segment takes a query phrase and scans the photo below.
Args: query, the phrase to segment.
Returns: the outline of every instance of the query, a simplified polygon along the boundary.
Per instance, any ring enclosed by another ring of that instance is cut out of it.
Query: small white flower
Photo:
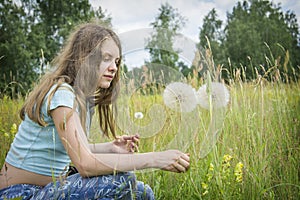
[[[164,101],[165,105],[172,109],[183,112],[190,112],[195,109],[197,105],[197,101],[194,90],[193,89],[190,85],[183,83],[179,82],[175,82],[168,85],[167,86],[164,91],[163,96]]]
[[[135,112],[134,115],[135,118],[138,119],[142,119],[144,116],[142,112]]]
[[[207,88],[207,84],[201,86],[197,92],[197,99],[198,103],[201,107],[206,109],[210,109],[209,97],[211,93],[211,96],[212,104],[213,108],[219,108],[224,107],[228,104],[230,97],[229,91],[228,90],[225,86],[224,84],[217,82],[212,82],[211,84],[211,88]]]

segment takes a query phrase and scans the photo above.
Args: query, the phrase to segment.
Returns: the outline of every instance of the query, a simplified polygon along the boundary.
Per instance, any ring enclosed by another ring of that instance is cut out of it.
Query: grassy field
[[[300,89],[299,84],[268,83],[258,82],[255,83],[235,83],[229,86],[231,97],[224,120],[223,128],[218,138],[217,143],[209,154],[205,158],[200,158],[201,143],[205,129],[199,129],[196,137],[189,133],[185,133],[187,140],[192,140],[187,151],[191,154],[192,162],[190,171],[186,174],[175,174],[159,171],[144,173],[139,173],[139,178],[150,184],[154,189],[158,199],[300,199],[299,175],[300,163],[300,150],[299,146],[300,138]],[[165,125],[161,131],[153,137],[145,139],[146,150],[161,150],[172,138],[172,133],[178,133],[178,124],[183,124],[182,119],[169,112]],[[145,105],[150,102],[158,102],[157,97],[137,97],[137,103],[132,105],[136,111],[140,110],[138,101]],[[194,123],[202,124],[203,118],[208,117],[202,109],[198,109],[199,118]],[[179,144],[179,149],[183,148]]]
[[[228,86],[230,93],[230,102],[223,121],[223,126],[215,145],[206,157],[200,157],[201,143],[206,127],[208,114],[199,108],[193,113],[196,117],[193,123],[200,124],[196,134],[192,130],[184,129],[184,115],[165,109],[165,120],[161,129],[154,135],[142,138],[140,152],[164,149],[173,138],[180,133],[180,138],[190,144],[184,149],[191,154],[191,169],[185,174],[176,174],[157,170],[137,172],[137,177],[150,185],[153,189],[157,199],[296,199],[300,199],[300,184],[299,180],[300,160],[300,83],[285,84],[280,82],[270,83],[259,80],[251,83],[245,83],[237,81]],[[2,167],[6,153],[16,132],[16,127],[20,122],[18,111],[22,104],[22,99],[12,100],[6,97],[0,100],[0,163]],[[148,125],[152,119],[149,110],[154,103],[162,103],[162,98],[157,95],[137,95],[131,98],[130,105],[131,110],[129,115],[137,111],[144,112],[145,118],[137,120],[132,117],[132,124]],[[98,136],[94,134],[93,139],[98,141]]]

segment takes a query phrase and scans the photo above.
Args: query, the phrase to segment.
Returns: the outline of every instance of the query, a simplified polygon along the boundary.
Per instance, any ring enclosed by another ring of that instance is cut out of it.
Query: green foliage
[[[217,41],[221,42],[222,35],[222,31],[221,29],[222,25],[222,21],[216,18],[218,17],[216,10],[213,8],[204,18],[202,27],[200,30],[200,36],[199,34],[200,43],[201,47],[208,48],[207,46],[206,37],[210,42],[214,41],[219,42]]]
[[[300,166],[299,132],[300,128],[300,91],[299,82],[287,84],[282,82],[283,78],[274,77],[272,83],[262,76],[251,82],[242,82],[241,74],[237,75],[227,86],[230,92],[230,101],[221,134],[215,147],[205,158],[199,158],[202,139],[206,131],[199,130],[195,138],[190,137],[191,133],[187,132],[178,132],[181,126],[185,126],[182,113],[174,112],[165,107],[162,107],[167,117],[162,129],[151,137],[142,138],[140,145],[140,152],[157,151],[163,150],[175,136],[182,134],[185,139],[192,142],[188,150],[191,156],[191,169],[185,174],[175,174],[157,170],[137,172],[137,178],[149,184],[153,189],[157,199],[286,199],[300,199],[300,180],[298,175]],[[136,125],[145,126],[156,120],[162,120],[151,114],[152,105],[163,104],[162,89],[148,95],[147,88],[140,88],[136,91],[134,87],[130,89],[135,91],[131,96],[128,105],[131,122]],[[203,108],[198,110],[200,121],[194,120],[195,126],[201,127],[209,117]],[[200,87],[194,82],[200,78],[196,75],[187,81],[196,88]],[[144,119],[134,119],[134,112],[144,112]],[[99,141],[98,130],[95,129],[96,136],[93,141]],[[119,114],[127,117],[127,112]],[[275,74],[271,71],[270,76]]]
[[[300,193],[298,170],[300,166],[299,132],[300,124],[300,108],[299,83],[294,84],[272,83],[256,80],[256,82],[246,84],[238,81],[229,86],[231,95],[231,102],[224,123],[224,128],[216,146],[208,156],[202,159],[199,158],[199,146],[201,142],[196,137],[188,151],[191,155],[191,168],[187,174],[176,174],[158,171],[137,174],[137,178],[151,185],[158,199],[295,199],[299,199]],[[172,133],[177,132],[180,119],[173,115],[165,124],[163,130],[151,138],[141,140],[141,152],[160,149],[160,145],[167,144],[172,138]],[[144,106],[140,109],[148,110],[150,105],[156,101],[154,96],[142,97]],[[205,133],[199,132],[199,138]],[[133,105],[141,101],[138,99]],[[203,112],[198,113],[203,117]],[[202,124],[196,121],[197,124]]]
[[[0,79],[0,94],[3,92],[10,92],[7,87],[14,87],[16,91],[21,92],[26,92],[25,90],[29,88],[30,84],[36,77],[35,73],[32,69],[30,65],[36,65],[37,63],[32,60],[33,55],[32,48],[30,41],[31,38],[34,39],[33,35],[30,31],[30,26],[23,6],[18,6],[10,0],[0,2],[0,70],[1,74]],[[22,86],[18,83],[22,82]],[[12,84],[8,86],[10,82]]]
[[[234,7],[231,15],[229,15],[228,20],[225,46],[226,50],[226,55],[230,57],[233,68],[238,67],[241,63],[247,67],[246,72],[245,72],[250,79],[255,78],[253,67],[256,67],[262,73],[262,69],[258,66],[263,66],[266,71],[271,67],[266,59],[268,57],[277,62],[278,67],[282,73],[285,73],[292,78],[292,66],[296,67],[299,63],[298,55],[288,61],[290,64],[283,69],[287,51],[294,55],[296,54],[299,55],[299,47],[297,47],[297,42],[299,35],[297,23],[294,23],[295,17],[292,13],[284,15],[280,10],[282,8],[274,6],[271,2],[265,1],[253,1],[249,2],[245,1],[242,3],[238,3],[236,7]]]
[[[202,48],[206,49],[210,48],[213,53],[214,57],[214,60],[220,62],[224,55],[221,45],[222,45],[224,38],[224,34],[222,28],[222,21],[217,18],[218,17],[217,13],[215,9],[212,9],[204,18],[202,27],[201,27],[199,35],[200,42],[198,43],[197,48],[201,51],[204,49]],[[221,63],[216,63],[219,64]]]
[[[13,96],[9,88],[14,87],[13,91],[17,94],[26,94],[38,77],[46,71],[49,66],[49,62],[54,58],[72,28],[82,22],[90,21],[93,19],[111,27],[111,17],[106,17],[100,6],[97,11],[92,8],[88,0],[68,0],[64,1],[52,0],[41,0],[35,1],[27,0],[21,1],[17,4],[11,0],[4,0],[0,2],[0,66],[1,73],[0,82],[0,95],[6,94]]]
[[[23,103],[23,99],[19,97],[19,98],[13,100],[9,97],[8,96],[4,96],[0,101],[0,144],[1,148],[0,155],[0,165],[2,166],[3,163],[7,153],[13,140],[17,130],[17,126],[19,125],[21,121],[19,117],[19,110],[20,110]]]
[[[185,23],[185,18],[180,15],[177,10],[173,8],[170,4],[166,3],[161,5],[162,6],[159,8],[160,14],[156,17],[154,22],[150,24],[154,28],[154,33],[148,41],[146,48],[149,49],[151,63],[157,64],[161,64],[165,66],[173,68],[178,70],[177,63],[179,59],[178,55],[179,51],[173,49],[174,36],[176,36]]]
[[[40,17],[40,22],[37,26],[41,26],[45,33],[45,39],[47,42],[47,52],[45,53],[45,57],[50,60],[52,59],[59,49],[65,39],[68,35],[70,30],[76,25],[82,22],[90,21],[95,16],[95,12],[92,8],[88,0],[68,0],[60,1],[46,0],[42,0],[37,2],[37,8],[39,9],[34,12],[38,13],[42,13],[38,16]],[[101,10],[99,10],[100,17],[104,17],[101,14]]]
[[[300,52],[300,40],[299,29],[296,16],[293,12],[289,11],[282,13],[280,5],[276,6],[271,1],[253,0],[245,0],[236,4],[233,8],[232,12],[227,14],[227,24],[221,30],[221,21],[217,19],[216,11],[213,8],[204,19],[204,22],[199,35],[200,40],[199,47],[205,47],[207,43],[205,36],[207,36],[211,46],[210,47],[214,55],[215,64],[222,65],[227,72],[223,78],[232,78],[237,71],[243,70],[245,76],[249,80],[257,78],[257,72],[262,75],[273,68],[277,68],[281,76],[285,77],[285,81],[294,80],[299,78]]]

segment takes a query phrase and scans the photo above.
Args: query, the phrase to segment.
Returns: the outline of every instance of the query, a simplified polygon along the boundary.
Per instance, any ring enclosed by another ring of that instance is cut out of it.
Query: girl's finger
[[[127,135],[123,135],[122,137],[124,140],[128,140],[137,141],[138,143],[139,139],[139,136],[137,135],[131,136]]]
[[[140,139],[140,135],[139,134],[135,134],[134,137],[138,139]]]
[[[175,172],[181,173],[179,172],[185,172],[186,170],[183,166],[178,163],[174,163],[172,164],[175,170]]]
[[[138,146],[139,146],[140,141],[138,139],[136,140],[131,141],[134,143]]]
[[[132,142],[131,144],[131,148],[133,151],[134,152],[139,152],[139,149],[137,144]]]
[[[140,138],[135,136],[133,136],[132,139],[133,140],[139,141]]]
[[[179,158],[174,164],[173,162],[173,166],[180,172],[186,172],[189,165],[184,159]]]
[[[188,162],[190,162],[190,159],[189,154],[184,154],[180,157],[183,159]]]
[[[124,135],[122,137],[123,140],[131,140],[132,138],[132,136]]]
[[[185,171],[189,169],[190,163],[184,159],[179,159],[178,163],[185,168]]]

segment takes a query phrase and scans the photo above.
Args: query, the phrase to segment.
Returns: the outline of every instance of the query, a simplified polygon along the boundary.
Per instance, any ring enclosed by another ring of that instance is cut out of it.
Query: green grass
[[[19,117],[19,110],[20,110],[23,103],[24,102],[22,98],[17,99],[12,101],[9,97],[5,96],[3,97],[5,98],[0,99],[0,148],[1,146],[0,155],[0,165],[2,166],[3,163],[7,152],[8,152],[10,145],[12,142],[16,132],[14,126],[20,124],[21,121]]]
[[[148,170],[137,172],[137,177],[150,185],[153,189],[157,199],[300,199],[299,171],[300,167],[300,84],[296,83],[285,84],[280,82],[271,83],[260,81],[249,83],[244,83],[237,81],[229,86],[231,97],[225,116],[223,128],[218,138],[216,145],[206,157],[200,158],[199,154],[202,140],[208,123],[209,113],[199,108],[192,114],[196,116],[191,123],[191,127],[198,126],[196,134],[190,128],[185,129],[185,119],[189,120],[188,116],[172,111],[165,107],[161,107],[166,117],[162,129],[152,136],[142,139],[140,150],[142,152],[157,150],[163,150],[175,135],[180,135],[181,139],[190,144],[186,150],[191,154],[191,166],[189,172],[182,174],[177,174],[156,170]],[[0,165],[4,163],[4,158],[14,135],[13,124],[19,124],[18,111],[23,101],[22,99],[12,100],[6,97],[0,100],[0,144],[1,148],[0,155]],[[129,104],[131,120],[133,124],[144,126],[157,119],[151,117],[149,111],[154,103],[163,105],[160,95],[142,95],[137,93],[131,97]],[[142,111],[146,116],[140,120],[132,118],[133,112]],[[235,174],[237,163],[243,163],[242,174]],[[92,139],[99,140],[98,135],[94,134]],[[242,180],[237,181],[237,176],[242,176]],[[140,131],[146,131],[139,128],[131,130]],[[157,127],[153,126],[153,131]],[[93,132],[97,132],[93,127]]]
[[[229,87],[231,96],[230,104],[226,113],[223,128],[216,145],[212,151],[204,158],[199,157],[200,147],[205,129],[200,128],[195,138],[192,133],[185,133],[187,142],[193,140],[188,150],[192,159],[190,171],[186,174],[176,174],[159,171],[137,174],[140,179],[150,184],[154,189],[158,199],[300,199],[299,175],[300,159],[299,139],[300,135],[300,89],[299,84],[291,84],[260,82],[256,83],[244,83],[236,82]],[[148,138],[142,143],[146,148],[142,147],[142,151],[153,150],[161,150],[172,138],[174,133],[178,134],[179,124],[185,124],[185,121],[167,110],[167,118],[164,128],[152,138]],[[131,105],[133,112],[140,111],[139,104],[144,104],[144,110],[149,110],[152,104],[158,102],[156,96],[139,97],[139,101]],[[234,173],[235,167],[239,162],[243,164],[243,182],[237,182]],[[204,110],[198,109],[199,118],[193,123],[207,125],[207,114]],[[223,157],[228,155],[233,158],[224,164]],[[211,163],[215,169],[208,170]]]

